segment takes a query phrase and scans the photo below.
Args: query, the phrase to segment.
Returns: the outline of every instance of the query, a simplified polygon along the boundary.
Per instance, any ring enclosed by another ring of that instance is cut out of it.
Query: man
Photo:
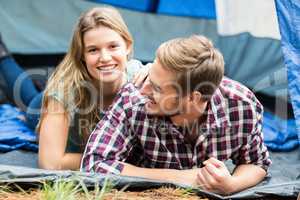
[[[207,38],[195,35],[188,38],[178,38],[164,43],[158,48],[155,61],[149,71],[149,75],[140,92],[134,86],[130,83],[123,87],[118,95],[112,108],[98,125],[91,135],[82,159],[81,170],[89,172],[110,173],[148,178],[197,186],[221,194],[228,194],[236,192],[257,184],[265,177],[267,169],[271,163],[267,150],[263,143],[262,134],[262,120],[263,108],[250,90],[236,82],[224,77],[224,64],[223,57]],[[222,162],[230,158],[236,166],[232,175]],[[139,92],[148,97],[144,99]]]

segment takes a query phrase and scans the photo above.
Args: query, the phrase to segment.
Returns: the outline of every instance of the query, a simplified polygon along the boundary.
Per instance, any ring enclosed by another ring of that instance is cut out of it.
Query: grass
[[[96,182],[94,187],[94,191],[91,193],[83,182],[81,180],[79,183],[84,193],[86,199],[91,200],[100,200],[104,199],[104,195],[112,191],[113,187],[113,185],[111,181],[107,178],[104,180],[103,187],[102,185],[101,190],[99,189],[100,187],[98,182]]]
[[[44,183],[43,187],[41,191],[41,199],[50,200],[74,200],[83,197],[88,200],[103,200],[105,194],[110,192],[112,190],[113,186],[112,182],[108,179],[107,178],[104,180],[103,187],[102,186],[100,190],[100,186],[98,182],[95,183],[94,190],[92,191],[89,190],[82,180],[76,178],[68,181],[64,180],[58,180],[51,184],[52,183]]]
[[[57,181],[52,184],[48,183],[44,183],[43,190],[42,188],[41,195],[41,199],[50,200],[75,200],[76,198],[76,194],[80,191],[78,187],[76,186],[75,185],[73,181],[67,182],[65,182],[61,180],[60,180],[58,181]]]
[[[7,185],[0,185],[0,196],[4,196],[3,195],[13,192],[9,189],[11,188]]]
[[[124,187],[123,189],[119,190],[114,189],[111,181],[106,178],[103,184],[103,187],[100,187],[98,183],[96,183],[93,190],[90,190],[80,179],[66,180],[59,179],[53,182],[46,182],[42,184],[41,188],[37,189],[24,191],[25,190],[16,185],[9,186],[7,185],[0,185],[0,200],[40,200],[81,200],[85,199],[90,200],[106,200],[110,199],[121,200],[137,200],[135,199],[148,200],[156,199],[165,200],[175,200],[180,199],[184,200],[189,199],[202,199],[199,197],[189,189],[172,188],[164,187],[156,189],[151,189],[144,191],[135,192],[131,191],[124,191],[128,188]]]

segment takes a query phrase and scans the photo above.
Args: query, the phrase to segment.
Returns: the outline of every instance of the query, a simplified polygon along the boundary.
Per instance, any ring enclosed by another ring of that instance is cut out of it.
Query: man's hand
[[[209,191],[221,194],[229,194],[233,192],[234,186],[234,178],[230,173],[224,163],[220,161],[215,158],[211,158],[203,162],[204,165],[206,165],[199,170],[198,168],[197,179],[197,185]]]

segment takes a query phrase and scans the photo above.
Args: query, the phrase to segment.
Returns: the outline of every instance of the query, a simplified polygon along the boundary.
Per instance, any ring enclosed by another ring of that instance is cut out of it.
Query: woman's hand
[[[144,68],[141,68],[137,74],[136,74],[132,80],[133,84],[137,87],[140,88],[142,87],[145,80],[147,79],[149,70],[152,64],[153,63],[149,63],[146,65],[142,67]]]

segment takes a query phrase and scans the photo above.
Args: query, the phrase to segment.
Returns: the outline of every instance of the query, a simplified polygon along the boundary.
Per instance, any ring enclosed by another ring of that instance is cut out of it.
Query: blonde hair
[[[224,73],[224,62],[222,54],[215,48],[210,40],[203,36],[199,35],[193,35],[187,38],[177,38],[166,42],[160,45],[156,53],[156,57],[161,65],[166,69],[172,71],[176,74],[177,80],[181,90],[182,94],[185,95],[196,90],[200,92],[202,96],[205,101],[209,100],[211,96],[219,85],[223,77]]]
[[[92,79],[88,73],[83,59],[84,48],[83,37],[86,32],[100,26],[105,26],[117,32],[125,41],[129,49],[130,47],[130,57],[132,53],[133,40],[128,28],[119,12],[115,9],[111,7],[96,7],[87,11],[80,16],[74,31],[69,49],[61,63],[57,67],[49,79],[43,97],[40,122],[37,127],[37,133],[40,129],[40,123],[43,116],[43,112],[47,107],[53,91],[58,91],[63,94],[63,99],[64,103],[67,102],[71,92],[73,92],[74,100],[72,98],[75,108],[84,109],[91,102],[93,93],[91,95],[87,88],[82,86],[83,82],[92,83]],[[100,119],[99,112],[96,105],[94,105],[91,112],[84,114],[80,114],[81,119],[86,119],[91,126],[95,125]],[[87,134],[95,127],[89,127],[89,130],[83,128],[79,130],[81,134],[83,133]],[[71,111],[65,104],[64,104],[66,113],[69,117]]]

